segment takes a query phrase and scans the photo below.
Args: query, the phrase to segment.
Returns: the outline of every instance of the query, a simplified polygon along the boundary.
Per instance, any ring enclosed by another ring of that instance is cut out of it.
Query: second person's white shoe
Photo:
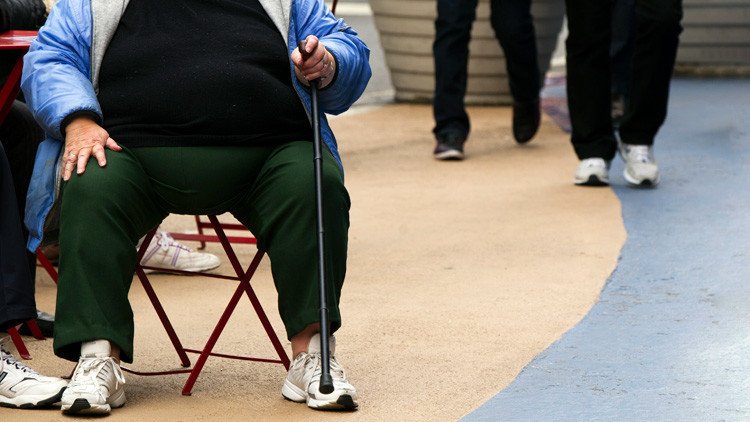
[[[637,145],[620,143],[619,150],[622,157],[625,163],[625,168],[623,174],[626,181],[632,185],[643,187],[650,187],[655,186],[659,183],[660,177],[657,164],[653,154],[653,148],[649,145]]]

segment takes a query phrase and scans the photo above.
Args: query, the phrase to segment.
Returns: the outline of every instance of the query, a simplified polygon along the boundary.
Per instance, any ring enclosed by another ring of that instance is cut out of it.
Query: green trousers
[[[122,361],[132,362],[134,329],[133,316],[128,297],[136,263],[136,245],[139,239],[158,224],[170,213],[203,215],[230,212],[256,236],[259,248],[267,251],[278,296],[278,307],[289,339],[319,319],[319,301],[316,217],[312,142],[291,142],[281,145],[214,147],[147,147],[124,149],[120,152],[107,151],[107,166],[101,169],[93,158],[82,175],[74,175],[63,187],[62,195],[60,237],[60,267],[55,326],[54,350],[59,357],[75,361],[79,358],[81,342],[105,338],[120,347]],[[332,332],[340,327],[339,298],[345,275],[350,202],[340,169],[331,154],[325,149],[323,166],[325,245],[329,312]]]

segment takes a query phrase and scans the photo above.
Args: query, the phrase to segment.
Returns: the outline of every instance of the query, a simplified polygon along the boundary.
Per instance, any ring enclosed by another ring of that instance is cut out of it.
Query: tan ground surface
[[[185,376],[153,377],[128,376],[128,404],[113,413],[108,420],[146,421],[231,420],[434,421],[457,420],[505,387],[531,359],[579,321],[595,301],[604,282],[614,267],[625,236],[615,195],[608,189],[575,188],[571,180],[576,162],[565,135],[546,119],[537,138],[529,146],[517,147],[511,138],[509,108],[471,108],[473,132],[467,147],[468,158],[465,162],[439,163],[432,159],[431,112],[427,106],[395,105],[347,114],[332,121],[343,151],[352,201],[349,270],[343,298],[344,328],[340,331],[338,356],[361,395],[359,412],[326,414],[281,399],[280,386],[285,374],[281,365],[210,359],[190,398],[179,395]],[[233,289],[232,283],[191,277],[160,275],[151,277],[185,344],[201,347]],[[134,283],[131,296],[136,316],[136,364],[141,370],[174,367],[178,362],[138,282]],[[217,348],[222,351],[273,356],[273,349],[265,338],[247,300],[243,299]],[[73,366],[51,356],[51,341],[28,341],[35,359],[29,363],[46,373],[65,376]],[[266,261],[254,285],[280,336],[285,338],[275,308],[275,295]],[[0,409],[0,420],[63,420],[58,410],[19,411]],[[38,293],[40,309],[53,311],[55,288],[40,269]],[[171,230],[191,229],[189,217],[170,217],[164,225]],[[251,248],[239,248],[244,258],[250,257]],[[219,252],[218,245],[209,245],[209,250]],[[226,260],[221,271],[230,271]]]

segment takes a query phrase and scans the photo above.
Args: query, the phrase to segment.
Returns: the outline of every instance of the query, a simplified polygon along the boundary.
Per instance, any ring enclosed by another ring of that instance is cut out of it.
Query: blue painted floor
[[[655,152],[662,171],[662,183],[654,190],[626,188],[619,159],[613,165],[611,181],[622,206],[628,236],[617,267],[609,279],[598,302],[582,322],[532,361],[509,387],[463,419],[467,421],[543,421],[548,420],[683,421],[750,420],[750,80],[674,80],[668,120],[657,137]]]

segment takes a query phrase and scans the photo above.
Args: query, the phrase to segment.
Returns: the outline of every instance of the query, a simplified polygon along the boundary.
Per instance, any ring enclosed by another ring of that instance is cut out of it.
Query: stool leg
[[[7,331],[19,354],[22,358],[28,360],[32,359],[32,358],[21,337],[16,328],[12,327],[7,330]]]
[[[241,285],[243,285],[252,304],[262,324],[285,368],[289,370],[290,361],[268,319],[249,282],[256,270],[261,260],[264,255],[264,251],[258,250],[247,271],[242,272],[240,263],[225,234],[216,216],[209,215],[209,220],[214,224],[216,232],[228,258],[232,264],[240,280]]]
[[[195,215],[196,224],[198,233],[199,235],[203,235],[204,233],[202,222],[199,215]],[[197,248],[200,250],[205,249],[207,243],[203,240],[200,241],[200,246]]]
[[[42,253],[41,248],[37,248],[36,255],[37,259],[42,266],[46,271],[51,278],[56,285],[58,281],[58,272],[44,254]]]
[[[245,291],[252,304],[253,307],[266,332],[286,370],[289,370],[290,360],[263,309],[249,282],[249,276],[247,280],[243,280]],[[263,251],[258,251],[248,272],[250,275],[254,273],[264,253]]]
[[[173,345],[181,361],[183,367],[190,367],[190,361],[173,327],[151,285],[145,273],[142,268],[138,267],[136,272],[147,294]]]
[[[211,353],[218,339],[221,334],[240,299],[244,290],[244,285],[239,285],[236,290],[213,331],[207,342],[187,380],[182,391],[183,395],[189,396],[196,381],[208,357]]]
[[[39,327],[36,319],[32,319],[27,321],[25,323],[29,329],[33,337],[38,340],[43,340],[46,338],[45,337],[42,333],[40,328]]]

